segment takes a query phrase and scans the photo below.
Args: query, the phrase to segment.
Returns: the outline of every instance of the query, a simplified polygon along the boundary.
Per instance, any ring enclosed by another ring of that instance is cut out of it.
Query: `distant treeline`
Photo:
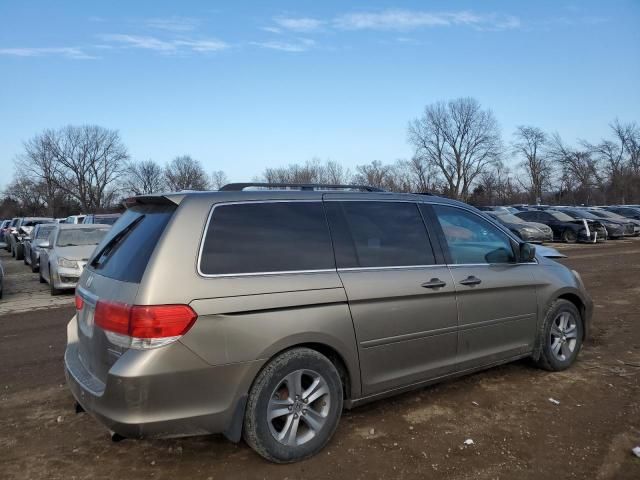
[[[426,106],[422,115],[409,123],[407,139],[414,152],[413,158],[387,163],[376,160],[358,166],[352,171],[335,161],[315,159],[286,166],[269,167],[251,180],[266,182],[364,184],[400,192],[431,192],[480,205],[538,202],[572,204],[640,203],[640,128],[636,122],[623,122],[616,119],[609,124],[609,135],[592,143],[582,139],[569,145],[556,133],[550,133],[529,125],[519,126],[506,143],[491,109],[484,109],[474,98],[460,98]],[[45,215],[57,217],[79,212],[99,212],[117,209],[126,196],[167,191],[217,189],[228,181],[222,170],[207,173],[199,161],[188,155],[178,156],[164,166],[150,160],[138,161],[131,158],[117,131],[93,125],[83,125],[46,130],[25,141],[23,151],[16,157],[14,177],[0,197],[0,218],[24,215]]]

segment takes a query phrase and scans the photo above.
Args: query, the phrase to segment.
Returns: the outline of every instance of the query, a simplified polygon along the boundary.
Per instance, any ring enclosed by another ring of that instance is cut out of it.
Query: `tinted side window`
[[[472,213],[460,208],[437,205],[434,205],[434,209],[443,231],[453,264],[488,263],[508,263],[515,262],[515,256],[508,236],[484,219]]]
[[[217,206],[214,210],[205,236],[200,263],[200,271],[204,274],[231,274],[335,269],[335,265],[327,223],[321,202],[293,202],[243,203]]]
[[[427,265],[435,263],[433,254],[422,218],[415,203],[399,202],[370,202],[350,201],[344,202],[330,201],[325,203],[335,249],[336,263],[339,268]]]
[[[121,281],[136,283],[140,282],[152,253],[165,228],[176,209],[175,205],[143,205],[132,207],[125,212],[108,232],[96,249],[89,266],[101,275]]]

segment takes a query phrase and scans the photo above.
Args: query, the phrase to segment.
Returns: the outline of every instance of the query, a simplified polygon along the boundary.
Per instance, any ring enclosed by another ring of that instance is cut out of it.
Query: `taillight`
[[[77,311],[83,310],[82,309],[84,305],[84,301],[82,297],[77,293],[75,295],[75,307]]]
[[[193,309],[187,305],[176,304],[170,305],[131,305],[100,300],[96,304],[94,315],[95,324],[104,330],[111,342],[122,346],[141,349],[158,347],[175,341],[186,333],[197,319],[197,315]]]

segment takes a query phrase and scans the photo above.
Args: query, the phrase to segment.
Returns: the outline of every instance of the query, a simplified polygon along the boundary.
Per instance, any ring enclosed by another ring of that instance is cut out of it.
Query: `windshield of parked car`
[[[563,210],[563,212],[574,218],[579,219],[587,218],[588,219],[598,219],[598,217],[597,217],[591,213],[583,210]]]
[[[48,238],[49,234],[53,230],[54,226],[55,225],[50,225],[52,226],[40,226],[36,235],[36,239],[44,239]]]
[[[493,216],[497,217],[500,221],[501,221],[505,223],[524,223],[526,222],[522,219],[512,214],[508,213],[499,213]]]
[[[76,246],[97,245],[102,239],[108,230],[104,228],[78,228],[76,229],[64,229],[60,231],[57,240],[56,245],[60,247]]]
[[[95,216],[93,220],[93,223],[101,224],[105,224],[112,225],[117,221],[119,217],[117,216]]]
[[[556,220],[567,222],[573,221],[575,219],[570,216],[562,212],[556,211],[549,211],[548,213],[553,216]]]

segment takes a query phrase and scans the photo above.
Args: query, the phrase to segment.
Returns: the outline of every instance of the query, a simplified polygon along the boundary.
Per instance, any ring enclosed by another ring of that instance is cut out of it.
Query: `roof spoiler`
[[[141,195],[127,198],[122,201],[122,205],[127,209],[132,207],[136,205],[178,205],[180,201],[185,195]]]

